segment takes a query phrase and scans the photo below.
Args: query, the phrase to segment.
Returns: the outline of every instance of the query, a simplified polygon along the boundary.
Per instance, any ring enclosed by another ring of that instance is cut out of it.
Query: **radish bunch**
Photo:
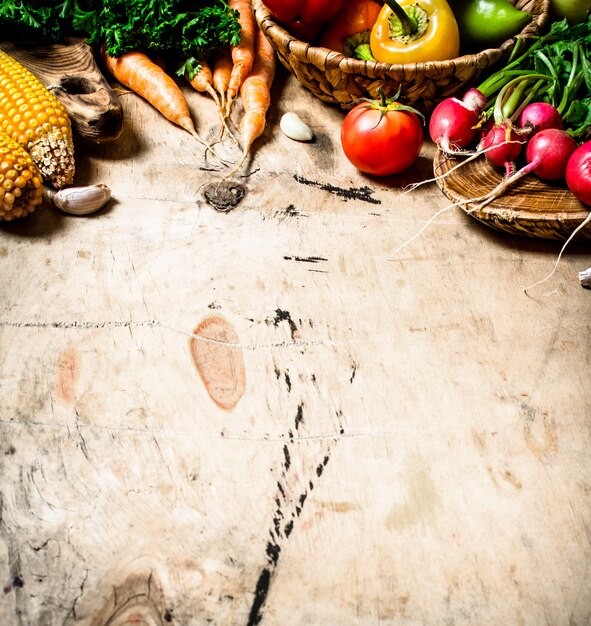
[[[458,168],[476,158],[487,158],[492,165],[505,168],[505,176],[495,188],[480,197],[472,199],[473,210],[481,209],[503,194],[509,187],[526,175],[533,174],[546,181],[556,181],[565,180],[568,187],[581,202],[591,205],[591,140],[578,147],[571,135],[563,130],[563,120],[553,106],[538,102],[527,104],[519,111],[520,127],[507,119],[499,123],[489,122],[480,128],[481,115],[478,109],[482,110],[486,103],[472,89],[465,99],[449,98],[436,107],[431,116],[429,130],[433,142],[443,151],[451,155],[468,155],[467,159],[449,170],[444,176],[449,176]],[[438,217],[444,212],[459,205],[457,201],[437,211],[416,234],[395,249],[395,254],[412,242]],[[591,212],[567,240],[559,256],[575,235],[591,221]],[[516,163],[523,155],[526,163],[517,170]],[[421,182],[410,187],[415,189]]]
[[[443,102],[434,110],[430,123],[431,140],[442,150],[450,154],[471,155],[464,163],[482,155],[495,167],[505,167],[505,174],[501,182],[490,192],[473,200],[475,210],[481,209],[503,194],[509,187],[526,175],[533,174],[545,181],[565,181],[568,189],[583,203],[591,206],[591,139],[578,146],[572,135],[563,130],[564,124],[559,110],[549,103],[537,102],[523,104],[509,119],[501,112],[504,101],[502,91],[494,106],[494,115],[486,124],[482,123],[484,115],[461,100],[451,98]],[[591,209],[589,214],[572,232],[562,247],[552,271],[546,277],[527,287],[525,291],[548,280],[556,270],[564,250],[577,233],[591,222]],[[482,127],[478,145],[471,152],[467,151],[474,142],[478,127]],[[526,163],[517,170],[516,162],[523,157]],[[479,102],[482,111],[486,105],[484,97]],[[457,204],[447,206],[436,214]],[[460,165],[449,171],[448,175],[452,172]],[[474,116],[478,121],[473,124]]]
[[[422,184],[450,176],[473,160],[485,158],[494,166],[505,170],[501,182],[491,190],[471,199],[469,212],[478,211],[493,201],[524,176],[532,175],[549,182],[565,181],[566,187],[584,204],[591,206],[591,120],[591,96],[589,92],[591,60],[589,45],[591,34],[591,20],[572,27],[564,21],[553,22],[547,32],[528,45],[524,40],[519,39],[503,67],[487,77],[475,88],[469,89],[463,98],[447,98],[436,107],[431,115],[429,126],[430,137],[440,151],[451,156],[468,157],[431,180],[411,185],[410,190]],[[398,251],[412,241],[443,212],[467,202],[453,203],[437,211],[416,235],[399,247]],[[567,240],[559,256],[575,235],[591,221],[591,212],[577,227]]]
[[[443,151],[452,155],[484,156],[493,166],[505,168],[505,176],[494,191],[487,195],[486,205],[498,197],[511,185],[524,176],[531,173],[546,181],[557,181],[565,179],[568,187],[578,199],[587,204],[591,204],[591,141],[578,147],[576,142],[563,128],[563,121],[557,109],[550,104],[543,102],[529,103],[520,110],[516,122],[505,118],[499,109],[495,109],[494,123],[485,125],[478,144],[473,148],[482,119],[481,113],[486,103],[486,98],[476,89],[470,89],[462,100],[455,98],[447,98],[435,108],[430,119],[429,130],[432,141]],[[517,170],[516,163],[524,155],[526,164]]]

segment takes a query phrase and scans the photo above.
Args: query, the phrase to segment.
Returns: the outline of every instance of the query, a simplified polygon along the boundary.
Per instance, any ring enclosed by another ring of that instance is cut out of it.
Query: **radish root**
[[[471,152],[464,154],[469,155],[468,158],[452,167],[449,171],[444,174],[438,175],[432,178],[428,179],[415,183],[413,183],[403,188],[404,190],[398,197],[402,196],[417,189],[419,187],[425,184],[430,183],[436,182],[445,178],[451,174],[458,169],[480,156],[484,152]]]
[[[553,268],[549,274],[544,278],[536,282],[529,286],[524,288],[524,292],[526,293],[533,288],[549,280],[553,276],[557,269],[560,262],[562,256],[567,246],[571,242],[578,232],[591,222],[591,211],[584,220],[578,225],[565,242],[560,251]]]
[[[399,194],[399,197],[417,189],[419,187],[425,184],[439,181],[446,178],[458,169],[469,163],[482,155],[486,154],[487,151],[495,149],[502,145],[523,142],[510,141],[506,141],[491,147],[463,153],[445,153],[451,157],[460,156],[466,156],[469,157],[454,166],[444,174],[438,175],[432,178],[428,179],[406,186],[403,192]]]
[[[472,199],[468,202],[464,201],[458,201],[452,204],[446,206],[439,210],[423,225],[419,231],[395,250],[394,253],[395,254],[418,237],[436,218],[444,212],[452,208],[469,204],[477,203],[469,209],[466,209],[466,213],[469,214],[482,209],[499,197],[505,190],[518,180],[527,174],[530,170],[525,167],[505,179],[490,191],[482,196]],[[583,224],[576,229],[582,228]]]
[[[460,206],[466,202],[464,201],[457,201],[440,209],[426,221],[417,233],[416,233],[409,239],[402,244],[394,251],[394,255],[419,237],[434,220],[443,213],[449,210]],[[475,202],[485,201],[492,192],[471,200]],[[479,209],[481,205],[477,203],[477,205],[465,211],[469,214]]]
[[[582,286],[587,288],[591,288],[591,267],[586,270],[581,272],[579,272],[578,276]]]

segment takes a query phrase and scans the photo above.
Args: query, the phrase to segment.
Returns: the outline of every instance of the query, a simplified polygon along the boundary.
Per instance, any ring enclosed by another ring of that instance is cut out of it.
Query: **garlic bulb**
[[[285,135],[294,140],[299,141],[309,141],[313,139],[313,135],[312,131],[301,119],[296,113],[290,112],[286,112],[282,117],[280,121],[280,128]]]
[[[47,195],[53,202],[56,207],[67,213],[75,215],[87,215],[95,212],[104,206],[111,199],[111,192],[110,188],[103,184],[97,184],[95,185],[64,188],[58,191],[51,190],[47,189]]]

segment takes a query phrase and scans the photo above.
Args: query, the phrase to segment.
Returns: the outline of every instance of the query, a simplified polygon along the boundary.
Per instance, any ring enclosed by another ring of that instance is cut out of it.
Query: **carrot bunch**
[[[212,150],[211,146],[199,136],[192,119],[187,101],[178,85],[172,77],[168,75],[161,65],[141,52],[131,51],[119,57],[113,57],[107,54],[104,45],[101,50],[102,62],[111,75],[120,83],[145,99],[167,119],[190,133],[194,138],[208,150]]]
[[[244,109],[239,126],[240,140],[242,151],[240,159],[230,175],[239,170],[249,155],[253,142],[263,134],[266,124],[266,116],[271,100],[271,89],[276,67],[275,52],[256,22],[250,0],[228,0],[228,7],[237,13],[240,26],[240,37],[238,42],[217,51],[211,60],[203,59],[198,62],[198,71],[192,73],[184,65],[182,72],[192,87],[199,92],[210,96],[215,102],[221,121],[220,140],[225,128],[234,139],[227,122],[236,100],[240,95]],[[110,56],[103,45],[101,55],[104,66],[117,81],[150,102],[164,117],[187,131],[215,155],[211,145],[201,138],[194,125],[186,98],[178,84],[155,59],[140,51],[127,52],[119,57]]]
[[[214,58],[211,70],[207,64],[202,64],[201,70],[191,82],[200,91],[207,91],[216,101],[223,129],[228,127],[226,119],[230,116],[235,99],[240,95],[244,111],[239,125],[242,154],[238,163],[228,176],[238,171],[248,157],[253,143],[264,131],[266,124],[266,116],[271,100],[271,89],[276,67],[276,57],[273,48],[256,22],[250,0],[228,0],[229,7],[238,12],[241,30],[239,43],[221,52]],[[202,79],[197,78],[206,68]],[[195,84],[196,80],[204,83]]]

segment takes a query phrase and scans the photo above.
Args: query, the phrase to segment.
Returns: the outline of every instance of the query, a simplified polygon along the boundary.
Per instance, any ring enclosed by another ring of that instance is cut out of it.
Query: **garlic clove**
[[[75,215],[87,215],[95,212],[104,206],[111,199],[111,192],[110,188],[103,184],[97,184],[95,185],[63,188],[56,192],[52,190],[47,190],[47,195],[53,202],[56,207],[67,213]]]
[[[288,112],[281,117],[280,124],[280,128],[285,135],[294,140],[299,141],[308,141],[312,140],[314,136],[312,131],[301,119],[296,113]]]

